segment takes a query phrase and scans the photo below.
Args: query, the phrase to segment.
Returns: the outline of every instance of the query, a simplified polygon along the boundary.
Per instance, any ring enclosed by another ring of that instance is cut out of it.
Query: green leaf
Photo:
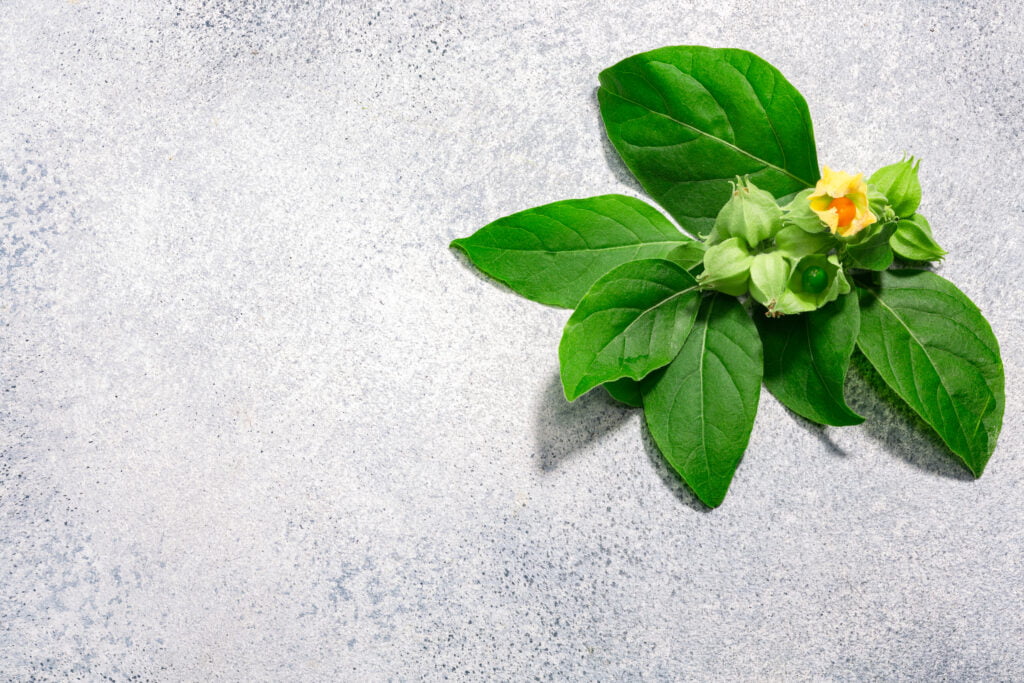
[[[765,385],[778,400],[795,413],[820,424],[839,426],[860,424],[864,418],[853,412],[846,404],[843,390],[851,355],[856,342],[860,325],[860,316],[857,298],[853,296],[842,296],[814,312],[771,319],[763,315],[754,315],[763,345]]]
[[[911,261],[931,261],[940,260],[948,253],[938,245],[934,238],[928,221],[920,214],[914,214],[908,218],[899,221],[896,230],[890,239],[890,244],[894,252],[902,258]]]
[[[641,383],[636,380],[626,377],[603,385],[609,395],[616,400],[626,405],[634,408],[638,408],[642,407],[642,398]]]
[[[804,98],[772,65],[744,50],[681,46],[663,48],[630,57],[602,72],[598,94],[602,117],[610,140],[643,187],[693,236],[709,233],[717,215],[731,195],[731,179],[748,174],[758,187],[781,197],[814,185],[819,176],[811,119]]]
[[[1003,369],[998,344],[988,323],[974,304],[955,286],[932,272],[916,270],[898,270],[880,273],[878,287],[859,290],[861,306],[861,324],[858,346],[886,383],[924,419],[976,476],[980,476],[995,447],[1002,422],[1005,402]]]
[[[722,502],[748,442],[757,410],[762,376],[762,352],[756,328],[743,308],[734,298],[719,293],[704,300],[692,329],[679,353],[665,371],[652,376],[643,383],[643,406],[648,426],[655,441],[668,462],[706,505],[716,507]]]
[[[681,265],[662,259],[647,259],[624,264],[600,278],[581,300],[566,325],[559,348],[560,369],[564,393],[570,402],[596,386],[624,377],[639,380],[652,371],[669,363],[677,354],[693,324],[700,298],[697,281]]]
[[[702,269],[703,261],[707,248],[702,242],[692,240],[683,243],[667,254],[664,258],[680,265],[693,274]]]
[[[596,197],[562,201],[523,211],[494,221],[468,237],[454,240],[451,245],[462,249],[478,268],[528,298],[545,304],[573,308],[598,278],[617,266],[638,259],[663,257],[681,244],[693,241],[684,235],[660,212],[638,199],[621,195],[605,195]]]
[[[854,267],[868,270],[881,271],[886,269],[892,264],[894,256],[889,240],[895,229],[895,224],[887,224],[876,234],[863,243],[848,247],[846,254],[848,264]]]

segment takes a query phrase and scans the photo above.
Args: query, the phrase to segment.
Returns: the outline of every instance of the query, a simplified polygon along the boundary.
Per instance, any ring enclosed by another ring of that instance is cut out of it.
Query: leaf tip
[[[579,386],[572,387],[567,383],[567,379],[565,375],[561,374],[560,378],[564,396],[569,403],[571,403],[578,399],[584,392],[579,392]]]
[[[714,493],[706,495],[694,489],[694,492],[699,500],[708,508],[711,510],[718,508],[723,503],[725,498],[725,494]]]
[[[983,462],[975,464],[967,463],[965,460],[967,467],[973,476],[975,480],[980,479],[985,469],[987,462]]]
[[[837,422],[831,426],[856,426],[865,422],[865,417],[862,416],[856,413],[851,410],[847,409],[847,415],[841,420],[835,421]]]

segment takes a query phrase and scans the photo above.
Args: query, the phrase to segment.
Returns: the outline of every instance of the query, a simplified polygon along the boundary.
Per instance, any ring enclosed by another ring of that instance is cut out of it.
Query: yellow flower
[[[870,211],[867,196],[867,186],[861,173],[854,176],[842,171],[833,171],[825,166],[822,175],[809,199],[811,208],[830,229],[832,233],[845,237],[849,237],[877,221],[877,217]]]

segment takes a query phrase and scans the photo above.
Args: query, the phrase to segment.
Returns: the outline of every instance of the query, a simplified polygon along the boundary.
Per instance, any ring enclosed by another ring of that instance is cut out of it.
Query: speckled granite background
[[[16,680],[805,679],[1021,680],[1024,676],[1024,505],[1021,263],[1024,34],[1016,3],[865,2],[519,3],[122,2],[26,0],[0,3],[0,678]],[[751,445],[724,506],[710,514],[666,471],[638,415],[596,394],[568,406],[558,388],[556,347],[567,313],[523,300],[475,273],[446,243],[503,214],[561,198],[638,190],[604,139],[595,100],[596,72],[635,51],[683,43],[746,47],[775,63],[808,97],[824,164],[868,171],[909,151],[922,157],[925,211],[951,255],[941,269],[987,313],[1003,346],[1008,386],[1007,420],[986,476],[974,482],[922,428],[855,371],[850,402],[870,418],[862,428],[822,429],[796,418],[765,393]]]

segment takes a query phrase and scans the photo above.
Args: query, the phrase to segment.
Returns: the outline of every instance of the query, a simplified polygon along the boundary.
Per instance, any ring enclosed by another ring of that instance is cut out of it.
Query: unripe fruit
[[[828,284],[828,276],[825,270],[818,266],[812,266],[803,271],[802,277],[802,284],[805,291],[814,294],[818,294],[825,290]]]

